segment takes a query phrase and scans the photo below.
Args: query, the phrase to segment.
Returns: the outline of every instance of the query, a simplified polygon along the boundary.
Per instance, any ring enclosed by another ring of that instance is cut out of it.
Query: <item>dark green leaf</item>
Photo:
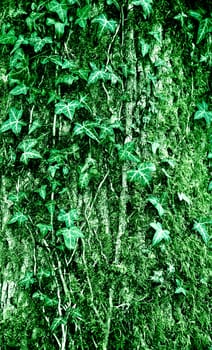
[[[53,333],[61,324],[65,324],[67,323],[67,319],[66,321],[63,317],[57,317],[59,318],[54,318],[54,319],[52,323],[50,328]]]
[[[153,0],[134,0],[130,3],[133,5],[134,5],[138,6],[141,5],[143,9],[143,14],[145,19],[150,16],[150,15],[152,11],[152,6]]]
[[[57,231],[57,235],[61,235],[62,233],[64,240],[65,246],[70,250],[76,249],[75,248],[77,243],[77,239],[79,238],[83,238],[84,236],[80,229],[78,227],[74,226],[73,226],[69,228],[63,228]]]
[[[73,136],[78,135],[86,135],[90,138],[98,142],[99,142],[98,137],[98,135],[95,129],[96,126],[98,126],[97,123],[90,121],[86,121],[81,124],[77,123],[76,123],[74,128],[73,135]]]
[[[197,40],[197,44],[198,44],[205,38],[207,34],[212,32],[212,18],[206,18],[202,20],[199,25],[198,29]]]
[[[9,32],[4,34],[0,35],[0,44],[9,44],[14,45],[17,39],[16,34],[15,36],[15,32],[12,28]]]
[[[24,84],[21,84],[17,86],[10,91],[10,94],[15,96],[23,94],[24,95],[26,95],[28,91],[29,88]]]
[[[61,209],[59,214],[58,216],[58,220],[64,222],[65,222],[66,226],[67,227],[69,228],[74,225],[75,221],[78,220],[78,214],[76,209],[73,209],[68,212],[66,212],[62,209]]]
[[[132,142],[128,142],[124,144],[124,146],[117,145],[119,156],[120,160],[125,161],[131,161],[137,163],[141,162],[140,161],[139,158],[135,155],[133,154],[135,146],[135,144],[133,140]]]
[[[98,37],[100,38],[104,33],[110,31],[108,32],[114,33],[116,29],[117,25],[117,22],[114,20],[108,20],[105,14],[101,14],[101,15],[92,20],[92,23],[98,23]]]
[[[20,212],[16,212],[9,221],[8,224],[12,224],[17,222],[17,223],[21,225],[22,224],[28,220],[28,217],[22,213]]]
[[[40,223],[36,225],[39,229],[41,234],[42,234],[42,237],[46,237],[45,236],[48,232],[52,231],[52,227],[51,225],[43,224]]]
[[[87,19],[89,18],[90,14],[91,6],[89,5],[85,5],[84,7],[80,8],[77,9],[77,13],[78,19],[74,22],[77,24],[82,28],[85,28],[87,24]]]
[[[25,287],[25,288],[29,288],[31,285],[35,283],[35,279],[33,277],[33,273],[31,272],[27,272],[24,277],[25,278],[20,279],[18,284]]]
[[[204,118],[208,127],[209,127],[212,121],[212,112],[210,111],[208,111],[208,104],[204,101],[202,101],[202,103],[197,104],[198,110],[195,114],[194,117],[195,120]]]
[[[67,20],[67,13],[68,9],[66,5],[63,3],[59,3],[58,1],[54,0],[47,4],[47,9],[51,12],[52,12],[56,13],[61,21],[64,22]]]

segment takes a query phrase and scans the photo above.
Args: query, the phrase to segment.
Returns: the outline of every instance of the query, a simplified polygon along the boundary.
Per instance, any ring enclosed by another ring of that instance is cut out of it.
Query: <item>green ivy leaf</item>
[[[46,191],[47,185],[43,185],[38,189],[34,191],[38,193],[39,193],[40,196],[44,201],[46,197]]]
[[[11,107],[9,111],[9,119],[3,123],[1,127],[0,132],[4,132],[10,130],[16,135],[20,134],[22,127],[26,125],[26,123],[20,120],[22,116],[23,112],[22,110],[18,110],[14,107]]]
[[[35,53],[40,52],[46,44],[51,43],[53,42],[51,37],[44,37],[43,39],[39,37],[37,33],[35,32],[34,31],[31,35],[31,36],[29,40],[30,46],[31,44],[34,48]]]
[[[121,161],[133,161],[131,162],[139,163],[140,161],[140,159],[131,152],[134,152],[135,144],[133,140],[132,142],[128,142],[123,145],[124,146],[118,145],[116,145],[118,149],[119,157]]]
[[[212,112],[210,111],[208,111],[208,104],[204,101],[202,101],[202,103],[197,104],[198,110],[194,115],[194,118],[195,120],[204,118],[208,127],[209,127],[212,121]]]
[[[63,83],[64,84],[69,85],[69,86],[73,84],[73,82],[77,81],[79,79],[78,77],[71,74],[65,74],[67,75],[62,75],[58,77],[56,81],[56,85]]]
[[[94,140],[99,143],[98,136],[98,135],[95,129],[98,125],[97,123],[90,121],[86,121],[81,124],[80,123],[76,123],[74,128],[73,135],[73,136],[78,135],[86,135],[90,138]]]
[[[194,230],[200,234],[202,238],[206,245],[207,245],[209,241],[211,238],[208,233],[207,228],[207,224],[211,225],[212,224],[212,220],[208,219],[205,219],[200,222],[195,222],[195,224],[193,226],[193,230]]]
[[[20,279],[18,283],[19,285],[23,286],[28,289],[31,285],[35,283],[35,278],[33,278],[33,273],[31,272],[27,272],[24,277],[25,278]]]
[[[212,18],[206,18],[202,20],[199,25],[198,29],[197,40],[197,44],[198,44],[207,36],[205,35],[212,32]]]
[[[170,232],[167,230],[163,230],[162,225],[158,222],[156,223],[150,223],[150,226],[156,231],[153,237],[152,244],[152,246],[154,246],[161,242],[163,240],[169,240],[170,238]]]
[[[143,9],[143,14],[145,19],[150,16],[150,15],[152,11],[152,6],[153,0],[135,0],[131,2],[131,4],[137,6],[141,5]]]
[[[212,191],[212,182],[211,180],[208,186],[208,190],[209,192]]]
[[[14,45],[17,39],[16,34],[15,36],[15,32],[12,28],[8,33],[3,33],[5,34],[0,35],[0,44],[7,44],[5,45],[9,44]]]
[[[29,42],[30,41],[23,36],[25,35],[19,35],[19,36],[16,42],[15,43],[15,44],[12,51],[11,52],[12,55],[17,49],[19,49],[22,44],[23,44],[27,45]]]
[[[18,149],[21,149],[23,152],[21,156],[20,161],[24,163],[24,164],[28,164],[29,159],[37,159],[42,158],[42,157],[39,152],[33,149],[34,146],[36,145],[38,141],[35,139],[30,139],[22,141],[18,146]]]
[[[75,111],[78,107],[78,110],[81,106],[80,102],[78,100],[74,100],[69,102],[63,101],[58,102],[55,106],[55,113],[58,114],[62,114],[66,116],[66,117],[72,121],[74,117]]]
[[[82,189],[87,188],[90,181],[90,177],[91,179],[89,172],[82,172],[79,177],[79,187]]]
[[[10,94],[14,96],[21,95],[21,94],[26,95],[29,89],[25,84],[21,84],[17,86],[10,91]]]
[[[78,19],[74,22],[77,24],[82,28],[85,28],[87,24],[87,20],[90,16],[91,6],[89,5],[85,5],[84,7],[80,8],[77,9],[77,15]]]
[[[52,225],[42,224],[43,223],[39,223],[35,225],[39,228],[39,229],[42,236],[43,237],[45,237],[48,232],[52,231]]]
[[[56,205],[55,201],[52,200],[48,202],[45,204],[45,206],[49,212],[51,214],[49,215],[53,215],[55,211],[55,207]]]
[[[65,30],[65,26],[69,25],[67,23],[63,23],[56,21],[55,20],[51,18],[47,18],[46,21],[46,25],[49,26],[54,25],[55,29],[56,36],[57,36],[59,40],[64,34]]]
[[[67,227],[69,228],[74,225],[75,221],[78,220],[78,213],[76,209],[73,209],[68,212],[66,212],[62,209],[61,209],[59,214],[58,216],[58,220],[64,222],[65,222],[66,226]]]
[[[64,240],[65,246],[70,250],[76,249],[75,248],[77,243],[77,239],[79,238],[83,238],[84,236],[80,229],[77,227],[73,226],[69,228],[63,228],[57,231],[56,235],[61,235],[62,233]]]
[[[155,165],[153,163],[149,163],[147,162],[139,165],[137,169],[135,169],[127,171],[127,176],[130,182],[137,182],[144,186],[147,185],[148,185],[152,178],[152,172],[155,171],[156,171]]]
[[[165,212],[158,198],[152,195],[148,197],[148,201],[156,208],[160,217],[162,217],[163,216]]]
[[[17,223],[21,225],[25,222],[28,221],[28,217],[21,212],[16,212],[9,221],[8,224],[12,224],[17,222]]]
[[[103,80],[103,81],[107,80],[107,74],[105,70],[103,69],[98,69],[96,65],[92,62],[93,63],[90,63],[92,70],[92,71],[89,76],[88,83],[88,85],[93,84],[94,84],[99,80]]]
[[[104,33],[110,31],[108,32],[114,33],[116,29],[117,25],[117,22],[114,20],[108,20],[105,14],[101,14],[101,15],[93,19],[91,23],[98,23],[98,37],[100,38]]]
[[[34,120],[30,128],[29,129],[28,133],[29,135],[34,132],[34,131],[42,126],[40,122],[38,120]]]
[[[186,290],[183,286],[182,280],[181,282],[179,279],[176,279],[177,289],[176,287],[175,294],[182,294],[186,296],[187,291]]]
[[[46,5],[47,9],[51,12],[52,12],[56,13],[61,21],[64,22],[67,20],[67,14],[68,10],[67,5],[64,4],[64,2],[60,3],[58,1],[54,0],[51,1]]]

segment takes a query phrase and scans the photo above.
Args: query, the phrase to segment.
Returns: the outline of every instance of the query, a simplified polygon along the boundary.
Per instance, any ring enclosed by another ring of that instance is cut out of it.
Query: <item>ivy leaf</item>
[[[154,1],[150,0],[135,0],[131,2],[132,5],[136,5],[137,6],[141,5],[143,9],[143,14],[145,19],[150,16],[150,15],[152,11],[152,2]]]
[[[89,172],[83,172],[80,174],[79,181],[79,187],[82,189],[87,188],[88,185],[90,181],[90,177],[91,179]]]
[[[72,85],[73,83],[74,82],[78,80],[79,78],[76,76],[74,76],[70,74],[65,74],[67,75],[62,75],[58,77],[56,81],[56,85],[63,83],[63,84]]]
[[[105,70],[103,69],[98,69],[96,65],[94,63],[90,63],[92,70],[92,71],[89,77],[88,81],[88,85],[93,84],[94,84],[99,80],[103,80],[104,82],[107,78],[107,74]]]
[[[31,35],[29,42],[34,48],[35,53],[40,52],[46,44],[51,43],[53,42],[51,37],[44,37],[43,39],[38,36],[36,32],[33,32]]]
[[[33,273],[31,272],[27,272],[24,277],[25,278],[20,279],[18,283],[20,285],[26,287],[24,288],[29,288],[31,285],[35,283],[35,278],[33,278]]]
[[[152,246],[154,246],[161,242],[163,240],[168,240],[170,239],[169,234],[170,236],[170,232],[167,230],[163,230],[162,225],[158,222],[156,223],[150,223],[150,226],[156,231],[153,237],[152,244]]]
[[[47,18],[46,21],[46,25],[49,26],[54,25],[55,29],[56,36],[57,36],[59,40],[63,35],[65,30],[65,26],[69,25],[67,23],[63,23],[56,21],[55,20],[51,18]]]
[[[86,135],[90,138],[98,142],[99,144],[98,135],[95,129],[94,129],[97,125],[98,127],[97,123],[90,121],[86,121],[81,124],[80,123],[76,123],[74,128],[73,135],[73,136],[78,135]]]
[[[133,140],[132,142],[128,142],[123,145],[125,146],[117,145],[120,160],[125,161],[131,161],[137,163],[138,163],[140,162],[139,158],[132,153],[133,151],[134,153],[135,144]]]
[[[47,4],[47,9],[51,12],[52,12],[56,13],[61,21],[64,22],[67,20],[67,13],[68,9],[66,5],[63,3],[59,3],[59,2],[55,0],[51,0],[49,4]]]
[[[47,185],[43,185],[38,189],[34,191],[38,193],[39,193],[40,196],[44,201],[46,197],[46,189]]]
[[[190,205],[191,203],[191,201],[189,197],[182,192],[183,193],[178,193],[178,197],[180,201],[184,200],[186,202]]]
[[[205,38],[207,33],[211,33],[212,31],[212,18],[206,18],[201,21],[200,22],[198,29],[197,40],[197,44],[198,44]]]
[[[22,116],[23,112],[22,110],[18,110],[14,107],[11,107],[9,111],[9,119],[3,123],[1,127],[0,132],[4,132],[10,130],[16,135],[20,134],[22,127],[22,126],[26,125],[26,123],[20,120]]]
[[[108,20],[105,14],[101,14],[101,15],[92,20],[91,24],[92,23],[98,23],[99,27],[98,28],[98,38],[100,38],[103,34],[103,33],[108,31],[112,33],[114,33],[116,29],[117,23],[115,20]]]
[[[35,139],[28,139],[30,140],[25,140],[21,142],[18,146],[18,149],[21,149],[23,152],[21,156],[20,161],[24,163],[24,164],[28,164],[29,159],[37,159],[42,158],[42,157],[39,152],[31,148],[33,147],[37,144],[37,140]]]
[[[194,230],[200,234],[202,238],[205,243],[205,244],[209,244],[208,243],[211,238],[208,233],[206,225],[208,224],[210,225],[212,224],[212,220],[205,218],[207,219],[204,219],[200,222],[195,222],[195,224],[193,226],[193,230]]]
[[[15,43],[15,44],[13,48],[13,49],[10,54],[12,54],[18,49],[19,49],[22,44],[23,44],[27,45],[29,42],[30,41],[23,36],[25,35],[19,35],[19,36],[16,42]]]
[[[150,181],[152,177],[152,172],[155,171],[156,171],[155,165],[153,163],[149,163],[147,162],[139,165],[137,169],[135,169],[127,171],[127,176],[130,182],[137,182],[144,186],[148,184],[149,184]]]
[[[77,9],[77,16],[80,18],[76,19],[75,23],[78,24],[81,28],[85,28],[87,24],[87,19],[89,18],[90,14],[91,6],[89,5],[85,5],[84,7],[80,8]]]
[[[7,44],[5,45],[9,44],[14,45],[17,39],[16,34],[15,36],[15,32],[12,28],[8,33],[3,33],[5,34],[0,35],[0,44]]]
[[[79,238],[83,238],[84,236],[80,229],[77,227],[73,226],[69,228],[63,228],[59,230],[58,230],[56,234],[58,235],[62,234],[64,239],[65,246],[70,250],[71,250],[75,249],[78,237]]]
[[[80,108],[81,106],[80,102],[78,100],[74,100],[70,102],[61,101],[55,105],[55,113],[58,114],[62,114],[66,116],[66,117],[72,121],[73,118],[75,113],[76,108]]]
[[[183,284],[182,281],[181,281],[178,279],[176,279],[177,289],[176,287],[175,294],[182,294],[186,296],[187,291],[185,290],[187,289],[183,288]]]
[[[58,216],[58,220],[64,222],[65,222],[66,226],[67,227],[69,228],[74,225],[75,221],[78,220],[78,214],[76,209],[73,209],[68,212],[66,212],[62,209],[61,209],[59,214]]]
[[[38,227],[43,238],[44,237],[45,237],[48,232],[52,231],[52,225],[42,224],[43,223],[38,223],[36,226]]]
[[[59,318],[54,318],[52,323],[50,327],[51,331],[54,332],[61,324],[65,324],[67,323],[67,319],[66,321],[63,317],[57,317]]]
[[[51,200],[45,204],[45,206],[50,214],[51,215],[53,215],[55,211],[55,204],[56,206],[55,201]]]
[[[197,11],[193,10],[189,10],[188,12],[190,16],[191,16],[200,22],[201,22],[204,14],[205,14],[204,11],[205,10],[200,9],[202,10]]]
[[[10,94],[14,96],[21,95],[21,94],[26,95],[28,91],[29,88],[24,84],[21,84],[17,86],[10,91]]]
[[[30,134],[36,130],[36,129],[41,127],[42,126],[40,122],[38,120],[34,120],[28,132],[28,134]]]
[[[148,54],[150,47],[151,46],[147,43],[146,42],[144,39],[141,39],[139,42],[141,48],[142,56],[144,57]]]
[[[21,212],[16,212],[9,221],[8,224],[12,224],[17,222],[17,223],[21,225],[22,224],[27,221],[28,221],[28,217]]]
[[[212,111],[208,111],[208,105],[203,99],[202,103],[197,104],[198,110],[195,114],[194,117],[195,120],[204,118],[208,127],[209,127],[212,121]]]
[[[165,211],[164,210],[158,198],[154,196],[150,196],[149,195],[148,200],[157,210],[160,217],[163,216]]]
[[[28,140],[24,140],[18,145],[18,149],[21,149],[23,151],[27,151],[34,147],[38,142],[36,139],[26,139]]]

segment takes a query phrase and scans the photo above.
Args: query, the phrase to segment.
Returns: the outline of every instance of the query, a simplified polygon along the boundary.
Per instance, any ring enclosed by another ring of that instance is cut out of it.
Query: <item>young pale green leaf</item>
[[[5,45],[9,44],[14,45],[17,39],[16,34],[15,36],[15,32],[12,28],[9,32],[4,34],[0,35],[0,44],[7,44]]]
[[[93,19],[91,23],[98,23],[98,37],[100,38],[104,33],[110,31],[108,32],[114,33],[116,29],[117,25],[117,22],[114,20],[108,20],[105,14],[101,14],[101,15]]]
[[[200,9],[199,11],[191,10],[188,11],[188,14],[192,17],[200,22],[201,22],[204,14],[204,10]]]
[[[128,142],[123,145],[125,146],[117,145],[119,155],[119,159],[122,161],[133,161],[131,162],[139,163],[140,161],[140,159],[136,156],[133,154],[135,146],[135,144],[133,140],[132,142]]]
[[[82,28],[85,28],[87,24],[87,20],[88,20],[90,16],[91,6],[89,5],[85,5],[84,7],[80,8],[77,9],[77,17],[78,17],[76,21],[74,22],[77,24]]]
[[[20,286],[24,286],[25,288],[29,288],[31,285],[35,283],[35,278],[33,278],[33,273],[31,272],[27,272],[24,277],[25,278],[20,279],[18,283]]]
[[[22,126],[26,125],[26,123],[20,120],[22,116],[23,112],[22,110],[18,110],[14,107],[11,107],[9,111],[9,119],[3,123],[1,127],[0,132],[4,132],[10,130],[16,135],[17,135],[21,132]]]
[[[148,185],[152,178],[152,172],[156,171],[155,165],[152,163],[147,162],[139,165],[137,169],[134,169],[127,171],[127,176],[129,181],[133,182],[137,182],[141,184],[143,186]]]
[[[67,20],[67,15],[68,9],[67,5],[63,2],[61,3],[55,0],[51,0],[46,6],[49,11],[52,12],[56,13],[61,21],[64,22]]]
[[[66,117],[72,121],[74,117],[75,111],[76,109],[81,107],[81,105],[79,101],[78,100],[74,100],[70,102],[62,101],[58,102],[55,106],[55,113],[58,114],[62,114],[66,116]]]
[[[203,119],[201,118],[205,119],[206,123],[207,126],[209,127],[212,121],[212,111],[208,111],[208,105],[203,99],[202,103],[197,104],[198,110],[194,115],[194,119],[196,120],[199,119]]]
[[[28,217],[21,212],[16,212],[9,221],[8,224],[12,224],[17,222],[17,223],[21,225],[22,224],[27,221],[28,221]]]
[[[150,16],[150,15],[152,11],[152,6],[153,0],[134,0],[130,3],[133,5],[134,5],[138,6],[141,5],[143,10],[143,15],[145,19]]]
[[[43,223],[38,223],[36,226],[38,227],[43,238],[44,237],[45,237],[48,232],[52,231],[52,225],[42,224]]]
[[[69,228],[74,225],[75,221],[78,220],[78,213],[76,209],[73,209],[68,212],[66,212],[62,209],[61,209],[59,214],[58,216],[58,220],[64,222],[65,222],[66,226],[67,227]]]
[[[29,89],[25,84],[21,84],[17,86],[10,91],[10,94],[14,96],[21,95],[21,94],[26,95]]]
[[[69,228],[63,228],[57,231],[56,235],[61,235],[62,233],[64,240],[65,246],[70,250],[76,249],[75,248],[77,243],[77,239],[79,238],[83,238],[84,236],[80,229],[78,227],[74,226],[73,226]]]
[[[186,193],[180,192],[182,193],[178,193],[178,197],[181,202],[182,200],[186,202],[186,203],[190,205],[191,203],[191,202],[190,198],[186,195],[184,194]]]
[[[78,135],[82,135],[82,136],[86,135],[90,138],[94,140],[99,143],[98,136],[97,131],[96,133],[95,127],[98,127],[98,124],[94,122],[90,121],[86,121],[81,124],[80,123],[76,123],[74,128],[73,135],[73,136]]]
[[[20,191],[16,193],[10,193],[8,196],[8,200],[12,201],[14,203],[18,203],[25,199],[27,199],[27,196],[25,192],[21,191]]]
[[[198,44],[205,38],[207,34],[212,32],[212,18],[206,18],[201,21],[200,22],[198,29],[197,40],[197,44]]]
[[[196,222],[193,226],[193,230],[194,230],[200,234],[202,238],[205,243],[205,244],[209,244],[208,243],[211,238],[208,233],[206,225],[209,224],[211,225],[212,224],[212,220],[205,220],[201,222]]]
[[[181,282],[179,279],[176,279],[177,289],[176,287],[175,294],[182,294],[186,296],[187,291],[186,290],[183,286],[182,280]]]
[[[208,190],[209,192],[212,191],[212,182],[211,180],[208,186]]]
[[[153,237],[152,244],[152,246],[154,246],[161,242],[162,240],[166,240],[166,241],[170,239],[170,232],[167,230],[163,230],[161,223],[157,222],[158,223],[150,223],[150,226],[156,231]]]
[[[158,198],[152,195],[148,197],[148,201],[156,208],[160,217],[162,217],[163,216],[165,212]]]

